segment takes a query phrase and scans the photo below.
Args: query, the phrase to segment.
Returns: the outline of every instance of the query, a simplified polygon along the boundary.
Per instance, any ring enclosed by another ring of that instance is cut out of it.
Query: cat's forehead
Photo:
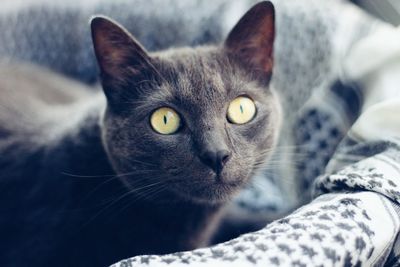
[[[194,97],[197,99],[213,99],[217,100],[224,97],[231,88],[229,76],[225,72],[217,60],[212,60],[207,57],[193,55],[193,58],[188,58],[174,62],[172,70],[174,73],[175,79],[169,80],[165,86],[169,86],[175,95],[183,99],[190,99]]]
[[[157,108],[164,106],[170,106],[180,111],[185,111],[195,116],[207,114],[213,116],[220,112],[224,112],[229,102],[240,95],[249,95],[253,98],[258,99],[265,97],[266,90],[260,86],[257,82],[249,78],[243,70],[232,62],[219,48],[206,48],[188,48],[188,49],[168,51],[160,55],[156,54],[153,58],[157,59],[155,67],[158,71],[158,83],[152,87],[148,88],[145,93],[135,107],[136,111],[142,114],[146,114]]]
[[[212,102],[220,102],[224,100],[244,86],[245,82],[240,74],[240,69],[234,66],[224,54],[220,50],[213,48],[205,48],[201,49],[186,49],[182,51],[177,51],[168,55],[163,61],[161,74],[162,76],[159,90],[153,92],[156,94],[161,94],[161,97],[168,97],[172,99],[177,99],[183,101],[193,101],[197,104],[201,104],[206,105]]]

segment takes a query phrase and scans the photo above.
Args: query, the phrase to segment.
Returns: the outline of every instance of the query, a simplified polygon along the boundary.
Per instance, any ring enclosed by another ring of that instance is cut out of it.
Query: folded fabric
[[[244,235],[228,242],[213,247],[161,256],[151,255],[136,257],[124,260],[112,266],[150,266],[154,267],[177,266],[236,266],[240,267],[251,266],[374,266],[372,265],[383,266],[391,247],[400,228],[399,214],[400,208],[384,197],[376,193],[363,192],[359,193],[326,194],[316,199],[311,203],[283,219],[273,222],[260,231]]]

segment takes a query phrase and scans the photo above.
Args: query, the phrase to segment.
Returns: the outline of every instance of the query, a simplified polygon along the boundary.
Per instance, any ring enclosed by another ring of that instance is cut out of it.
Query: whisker
[[[96,175],[82,175],[69,173],[65,172],[61,172],[62,175],[64,175],[77,178],[97,178],[116,177],[121,177],[138,174],[149,172],[154,172],[154,170],[144,169],[140,170],[135,170],[130,172],[118,174],[114,174]]]
[[[82,227],[82,228],[88,225],[94,220],[102,213],[109,208],[114,205],[118,202],[131,194],[135,193],[136,192],[141,189],[154,186],[162,182],[157,182],[152,184],[144,186],[141,188],[136,188],[133,190],[131,190],[123,194],[111,203],[98,212],[87,221]]]
[[[62,175],[78,178],[97,178],[112,177],[116,175],[114,174],[98,175],[83,175],[73,174],[65,172],[61,172]]]

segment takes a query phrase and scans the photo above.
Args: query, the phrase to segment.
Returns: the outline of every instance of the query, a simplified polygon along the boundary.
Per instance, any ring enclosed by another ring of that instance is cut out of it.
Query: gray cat
[[[208,244],[218,225],[224,206],[250,179],[265,163],[275,144],[280,124],[280,105],[272,88],[269,88],[273,65],[273,44],[275,35],[274,8],[270,2],[261,2],[248,11],[233,29],[222,45],[172,49],[149,54],[129,33],[116,23],[104,17],[95,17],[91,23],[94,48],[100,69],[103,91],[94,92],[83,86],[50,73],[39,71],[33,74],[30,67],[2,67],[0,82],[0,184],[2,191],[0,198],[0,229],[1,265],[58,266],[102,266],[130,256],[142,254],[158,254],[191,249]]]

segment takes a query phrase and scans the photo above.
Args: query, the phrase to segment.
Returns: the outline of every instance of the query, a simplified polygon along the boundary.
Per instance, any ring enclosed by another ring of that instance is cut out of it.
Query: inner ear
[[[273,4],[268,1],[264,1],[257,4],[250,9],[239,21],[229,34],[225,42],[225,47],[230,55],[239,60],[241,64],[251,71],[263,75],[263,77],[268,78],[271,76],[273,67],[273,48],[275,36],[275,10]]]
[[[102,75],[116,78],[120,77],[129,70],[129,75],[134,76],[139,75],[146,69],[151,68],[150,58],[146,51],[135,38],[128,33],[124,28],[109,18],[99,16],[92,19],[91,22],[92,37],[95,53]]]

